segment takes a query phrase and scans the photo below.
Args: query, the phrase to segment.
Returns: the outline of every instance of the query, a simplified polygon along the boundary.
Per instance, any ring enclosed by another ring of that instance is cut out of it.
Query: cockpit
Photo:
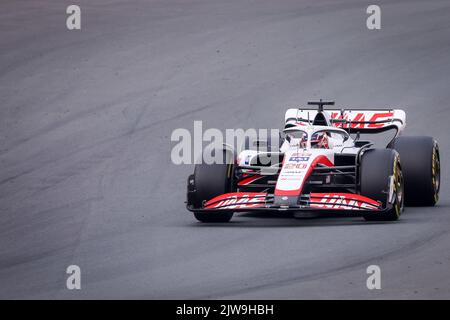
[[[285,136],[286,141],[288,142],[290,147],[295,147],[305,149],[331,149],[337,144],[339,145],[348,140],[349,136],[345,131],[336,129],[303,130],[297,127],[298,128],[289,128],[284,130]]]

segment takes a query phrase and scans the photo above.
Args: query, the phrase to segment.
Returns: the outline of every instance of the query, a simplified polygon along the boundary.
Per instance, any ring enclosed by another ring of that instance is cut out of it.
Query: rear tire
[[[221,151],[224,152],[224,159],[227,159],[224,164],[207,164],[203,163],[195,165],[194,178],[196,191],[194,199],[195,199],[194,206],[197,208],[203,208],[203,201],[207,201],[215,197],[231,191],[232,187],[233,162],[231,162],[226,157],[230,155],[225,151]],[[233,216],[233,212],[217,210],[218,211],[206,211],[208,212],[200,211],[194,212],[194,216],[198,221],[215,223],[220,222],[229,222]]]
[[[364,219],[368,221],[393,221],[398,220],[403,210],[403,180],[402,171],[400,165],[400,161],[397,151],[390,149],[370,149],[363,154],[361,161],[360,172],[361,194],[371,199],[382,202],[383,207],[388,207],[388,196],[390,184],[390,176],[394,176],[394,185],[395,199],[392,204],[392,208],[387,211],[383,212],[364,215]]]
[[[408,206],[433,206],[438,202],[440,187],[440,165],[439,150],[437,142],[431,137],[412,137],[406,136],[404,137],[397,137],[392,144],[392,148],[396,150],[400,155],[405,183],[405,204]]]

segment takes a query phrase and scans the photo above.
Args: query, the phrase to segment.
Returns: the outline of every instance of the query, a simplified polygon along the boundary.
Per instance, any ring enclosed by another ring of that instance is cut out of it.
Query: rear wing
[[[287,110],[285,116],[285,128],[296,126],[303,126],[315,124],[314,120],[317,114],[321,112],[324,117],[320,117],[328,122],[329,125],[344,129],[350,133],[354,132],[367,133],[375,133],[382,132],[393,129],[397,131],[396,136],[406,127],[406,114],[403,110],[399,109],[328,109],[321,111],[315,109],[293,108]]]

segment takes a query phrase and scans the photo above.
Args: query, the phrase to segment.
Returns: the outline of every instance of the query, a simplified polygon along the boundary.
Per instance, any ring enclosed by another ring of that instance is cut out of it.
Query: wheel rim
[[[397,216],[398,218],[401,214],[403,210],[404,206],[404,192],[403,177],[402,172],[399,166],[398,159],[396,162],[395,160],[394,171],[394,191],[396,195],[396,199],[394,204],[395,210]]]
[[[432,158],[432,181],[434,193],[434,201],[437,202],[439,198],[440,180],[440,162],[439,155],[436,144],[433,149]]]

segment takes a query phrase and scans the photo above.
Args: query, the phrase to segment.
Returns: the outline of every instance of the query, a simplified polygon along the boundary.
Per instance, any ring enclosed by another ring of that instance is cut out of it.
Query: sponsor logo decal
[[[251,208],[263,206],[267,193],[230,193],[219,196],[208,201],[205,205],[205,209],[232,209]]]
[[[306,169],[308,165],[305,163],[288,163],[286,164],[285,164],[284,168],[289,170],[293,169],[297,169],[301,170],[302,169]]]
[[[289,159],[290,162],[306,162],[308,161],[310,157],[308,156],[291,156]]]
[[[291,157],[292,156],[296,157],[299,156],[308,156],[308,157],[312,155],[312,153],[304,151],[305,152],[297,153],[292,153]]]
[[[371,199],[358,195],[354,194],[311,194],[311,201],[316,203],[311,204],[311,207],[318,208],[340,210],[379,210],[379,204],[375,201]]]
[[[337,112],[331,112],[331,119],[338,120],[346,120],[351,122],[350,124],[346,123],[334,123],[333,125],[337,127],[344,128],[362,128],[360,129],[369,128],[381,128],[385,126],[391,123],[374,123],[372,122],[387,120],[391,118],[395,114],[392,112],[383,112],[379,113],[363,112],[356,113],[354,116],[350,117],[348,112],[344,113],[344,116]]]

